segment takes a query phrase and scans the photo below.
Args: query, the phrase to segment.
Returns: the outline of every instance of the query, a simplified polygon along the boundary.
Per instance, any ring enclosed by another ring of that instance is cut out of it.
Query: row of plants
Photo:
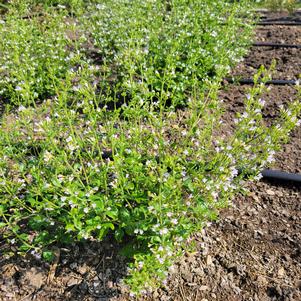
[[[246,19],[250,7],[248,0],[231,3],[217,1],[177,0],[163,1],[155,0],[75,1],[71,2],[26,0],[10,2],[0,24],[0,93],[4,108],[0,124],[0,225],[3,235],[22,252],[32,251],[51,258],[51,245],[89,239],[103,240],[108,236],[122,242],[129,242],[124,250],[133,257],[125,282],[133,294],[142,294],[163,283],[176,259],[187,249],[185,241],[215,216],[218,208],[228,205],[237,192],[243,190],[245,182],[257,179],[262,167],[273,161],[273,155],[297,123],[301,108],[299,101],[293,102],[286,108],[282,108],[279,120],[272,126],[266,127],[261,113],[264,103],[259,96],[266,90],[264,84],[258,82],[258,77],[269,78],[262,69],[255,79],[256,84],[245,97],[245,113],[238,114],[235,127],[231,134],[223,135],[223,103],[218,97],[221,80],[245,53],[252,37],[253,19]]]
[[[297,9],[301,7],[301,4],[299,0],[255,0],[255,2],[259,7],[263,7],[270,10],[275,11],[285,10],[289,12],[290,13],[292,13]]]

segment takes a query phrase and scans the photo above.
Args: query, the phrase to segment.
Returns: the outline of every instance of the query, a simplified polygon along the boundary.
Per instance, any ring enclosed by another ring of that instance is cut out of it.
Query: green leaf
[[[5,210],[4,206],[0,205],[0,215],[3,215],[4,214],[4,210]]]
[[[121,242],[124,236],[125,232],[121,229],[116,229],[114,233],[114,235],[115,239],[119,242]]]
[[[47,261],[48,262],[52,262],[54,260],[55,256],[54,252],[53,252],[50,250],[45,250],[47,251],[43,251],[42,255],[43,259]]]
[[[105,213],[106,215],[114,220],[118,217],[118,211],[116,210],[114,211],[108,211]]]
[[[105,227],[103,228],[114,230],[115,228],[114,224],[110,223],[105,223],[101,225],[103,226],[101,227]]]

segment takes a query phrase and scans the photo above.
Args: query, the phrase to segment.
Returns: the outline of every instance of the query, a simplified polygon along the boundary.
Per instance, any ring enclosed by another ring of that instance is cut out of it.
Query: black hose
[[[282,48],[294,48],[301,49],[301,45],[293,44],[276,43],[262,42],[254,42],[252,45],[255,47],[265,47]]]
[[[263,82],[267,85],[296,85],[297,83],[297,81],[295,80],[267,80],[269,81]],[[243,85],[246,84],[254,84],[254,80],[252,79],[242,79],[228,78],[223,79],[229,83],[238,83]]]
[[[260,21],[262,22],[258,22],[257,25],[262,26],[277,25],[294,26],[301,26],[301,22],[299,21],[274,21],[276,22]]]
[[[284,171],[266,169],[261,172],[261,173],[264,178],[275,179],[285,181],[292,181],[301,183],[301,174],[298,174],[283,172]]]

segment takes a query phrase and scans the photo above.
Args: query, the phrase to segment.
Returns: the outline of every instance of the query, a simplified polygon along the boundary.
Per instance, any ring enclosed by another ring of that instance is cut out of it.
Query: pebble
[[[211,265],[213,262],[211,255],[208,255],[206,259],[206,263],[207,265]]]
[[[283,267],[281,267],[278,271],[278,276],[282,278],[285,274],[285,271]]]
[[[268,195],[273,196],[275,195],[275,192],[273,190],[269,189],[267,189],[266,192]]]
[[[209,287],[205,285],[201,285],[203,286],[200,286],[199,290],[202,291],[204,291],[209,289]]]
[[[79,279],[74,277],[70,277],[68,280],[67,284],[66,284],[68,287],[76,285],[80,283],[82,281]]]

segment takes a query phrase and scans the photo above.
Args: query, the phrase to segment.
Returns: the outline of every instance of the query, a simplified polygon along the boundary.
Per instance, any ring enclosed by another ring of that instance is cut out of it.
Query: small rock
[[[190,282],[194,281],[193,280],[193,274],[190,272],[186,270],[182,272],[182,277],[185,281]]]
[[[81,281],[82,280],[71,276],[68,280],[66,284],[68,287],[76,285],[80,283]]]
[[[29,285],[30,285],[36,288],[40,288],[44,282],[45,278],[44,275],[35,268],[31,268],[28,272],[27,270],[24,276],[25,276],[26,281],[28,281]]]
[[[109,288],[113,288],[114,286],[113,282],[112,281],[108,281],[107,284],[108,289]]]
[[[205,285],[202,285],[199,289],[200,291],[204,291],[209,289],[209,287]]]
[[[77,267],[77,263],[75,262],[73,263],[71,263],[70,266],[71,269],[76,269]]]
[[[273,196],[275,195],[275,192],[273,190],[269,189],[267,189],[266,192],[268,195]]]
[[[78,267],[77,271],[82,275],[86,274],[88,272],[88,268],[85,264],[83,265]]]
[[[297,280],[295,283],[295,285],[300,291],[301,289],[301,280]]]
[[[159,294],[157,290],[153,293],[153,298],[155,299],[159,297]]]
[[[15,299],[16,297],[17,296],[13,293],[6,293],[5,296],[6,297],[10,299]]]
[[[278,276],[282,278],[285,274],[285,271],[283,267],[281,267],[278,271]]]
[[[213,263],[212,258],[209,254],[206,259],[206,263],[207,265],[211,265]]]

